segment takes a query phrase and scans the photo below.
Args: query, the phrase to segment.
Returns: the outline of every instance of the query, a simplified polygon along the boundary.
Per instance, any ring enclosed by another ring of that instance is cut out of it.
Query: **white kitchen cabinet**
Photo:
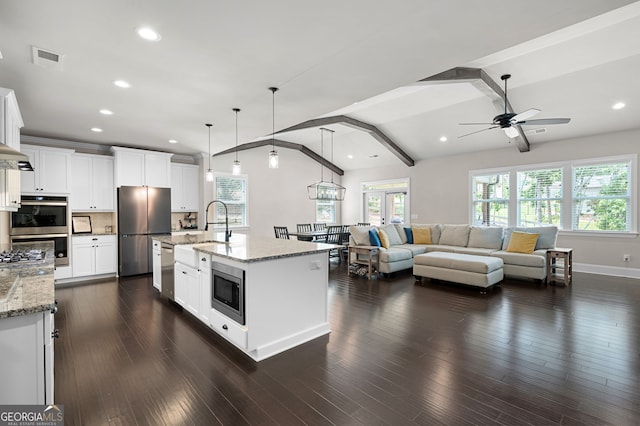
[[[125,186],[141,186],[160,187],[171,188],[171,164],[170,159],[173,154],[167,153],[119,147],[111,147],[114,154],[114,178],[116,187]]]
[[[70,191],[71,169],[71,156],[74,150],[55,148],[43,147],[28,145],[21,145],[21,152],[29,156],[30,162],[34,169],[34,172],[26,171],[21,171],[21,187],[22,193],[39,195],[44,194],[68,194]]]
[[[199,317],[200,302],[199,281],[199,277],[197,269],[177,262],[175,264],[175,276],[174,280],[175,284],[175,301],[192,314],[197,317]]]
[[[197,212],[199,208],[200,181],[199,176],[199,167],[194,165],[171,163],[171,207],[173,212]]]
[[[114,211],[114,188],[113,169],[114,165],[113,158],[107,156],[82,154],[73,154],[71,160],[71,190],[70,205],[72,211],[86,212],[93,211]]]
[[[10,89],[0,88],[0,143],[5,144],[18,151],[20,151],[20,130],[24,125],[14,91]]]
[[[54,404],[54,349],[53,340],[55,332],[52,311],[47,310],[42,312],[0,319],[0,351],[2,358],[0,365],[0,401],[4,404]]]
[[[20,171],[16,169],[2,169],[0,172],[0,210],[7,211],[17,211],[21,204],[21,194],[20,175]]]
[[[198,275],[199,277],[199,300],[200,304],[199,309],[199,318],[203,323],[208,324],[210,323],[211,297],[211,256],[200,252],[197,252],[199,259]]]
[[[160,241],[154,240],[152,242],[153,247],[152,251],[153,263],[153,277],[152,279],[154,288],[161,292],[162,290],[162,246]]]
[[[116,235],[90,235],[88,236],[72,236],[72,261],[73,277],[109,274],[115,273],[117,269],[117,256]]]

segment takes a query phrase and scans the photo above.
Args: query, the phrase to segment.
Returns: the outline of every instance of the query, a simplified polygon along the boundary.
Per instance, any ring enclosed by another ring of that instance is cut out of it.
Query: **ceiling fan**
[[[514,138],[519,136],[518,129],[513,126],[526,125],[541,125],[564,124],[569,122],[571,118],[559,118],[537,119],[531,120],[530,118],[541,112],[541,110],[534,108],[529,109],[518,114],[507,111],[508,102],[507,97],[507,80],[512,76],[509,74],[505,74],[500,77],[504,82],[504,102],[505,108],[504,113],[494,117],[492,123],[459,123],[462,125],[490,125],[491,127],[469,133],[459,136],[459,138],[492,129],[499,128],[503,129],[506,135],[510,138]]]

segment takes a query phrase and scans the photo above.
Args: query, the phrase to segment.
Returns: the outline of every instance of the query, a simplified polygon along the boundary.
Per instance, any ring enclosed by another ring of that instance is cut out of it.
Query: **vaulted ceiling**
[[[273,122],[271,85],[280,89],[275,95],[275,130],[297,129],[278,133],[278,139],[320,153],[320,133],[317,126],[296,126],[302,123],[320,123],[334,131],[334,163],[343,170],[408,163],[384,142],[385,136],[412,160],[511,146],[520,146],[497,128],[459,139],[459,135],[483,128],[459,125],[463,122],[490,122],[497,113],[495,101],[470,81],[420,81],[456,67],[479,68],[500,87],[500,75],[510,72],[509,99],[515,113],[534,107],[543,111],[534,118],[571,117],[570,124],[523,128],[530,145],[640,127],[640,79],[640,2],[583,0],[524,2],[479,2],[420,0],[397,2],[342,1],[328,0],[312,7],[304,2],[288,0],[233,2],[147,0],[96,2],[77,0],[0,2],[0,87],[15,89],[25,124],[23,134],[103,144],[132,146],[188,154],[208,151],[206,122],[213,122],[212,140],[215,153],[235,147],[235,114],[231,108],[239,107],[239,142],[257,144],[270,136]],[[34,64],[32,60],[32,46],[62,55],[61,70]],[[139,38],[134,30],[147,24],[161,33],[161,41],[151,42]],[[132,86],[124,90],[113,85],[115,79],[127,80]],[[347,120],[328,123],[325,117],[345,116]],[[612,110],[614,102],[626,102],[626,109]],[[110,117],[99,113],[100,108],[114,111]],[[365,124],[365,129],[353,125],[354,121]]]

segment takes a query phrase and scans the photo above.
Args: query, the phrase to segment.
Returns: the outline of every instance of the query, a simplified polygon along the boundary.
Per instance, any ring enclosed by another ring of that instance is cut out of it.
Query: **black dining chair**
[[[326,239],[326,243],[329,244],[341,245],[342,237],[342,226],[328,226],[327,229]],[[329,261],[333,257],[338,257],[340,262],[342,260],[342,256],[341,251],[342,251],[342,247],[338,248],[332,249],[329,252]]]
[[[370,223],[366,222],[360,222],[355,226],[370,226]]]
[[[350,236],[349,225],[342,225],[341,234],[341,240],[340,244],[342,245],[341,251],[340,249],[341,258],[347,258],[348,256],[349,238]]]
[[[325,231],[327,228],[327,224],[325,223],[314,223],[313,226],[315,231]],[[320,235],[316,236],[315,241],[318,242],[322,242],[322,243],[326,242],[326,234],[324,235]]]
[[[286,226],[274,226],[275,237],[281,239],[290,239],[288,229]]]
[[[303,232],[312,232],[313,230],[312,225],[310,224],[298,224],[296,225],[297,231],[298,233]],[[303,241],[312,241],[314,237],[310,236],[297,236],[297,239]]]

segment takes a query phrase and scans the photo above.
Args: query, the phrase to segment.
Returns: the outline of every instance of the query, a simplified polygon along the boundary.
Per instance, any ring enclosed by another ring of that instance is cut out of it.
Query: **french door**
[[[406,216],[408,214],[407,203],[407,195],[406,191],[371,191],[363,193],[363,204],[364,208],[363,217],[365,222],[378,226],[390,223],[406,223],[408,220]]]

